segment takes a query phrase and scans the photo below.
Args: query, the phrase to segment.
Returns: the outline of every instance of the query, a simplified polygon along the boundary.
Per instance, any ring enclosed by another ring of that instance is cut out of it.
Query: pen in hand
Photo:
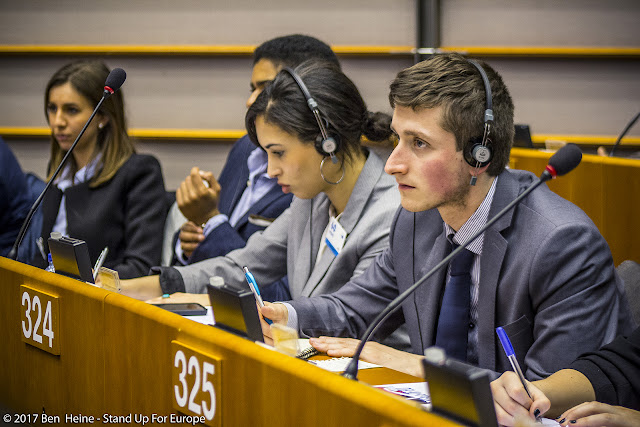
[[[108,253],[108,247],[105,247],[100,254],[94,266],[93,276],[94,282],[96,278],[97,278],[99,269],[101,268],[105,260]]]
[[[528,387],[527,383],[515,354],[514,350],[509,338],[506,333],[502,327],[496,328],[496,332],[499,338],[503,348],[511,364],[513,369],[518,376],[529,398],[533,401],[533,398]],[[539,415],[536,415],[536,421],[540,421]]]
[[[253,293],[257,303],[259,307],[264,307],[264,303],[261,297],[260,292],[254,277],[250,272],[246,266],[244,266],[243,269],[247,283],[248,283],[250,288]],[[272,323],[271,319],[263,318],[267,323],[271,325]]]

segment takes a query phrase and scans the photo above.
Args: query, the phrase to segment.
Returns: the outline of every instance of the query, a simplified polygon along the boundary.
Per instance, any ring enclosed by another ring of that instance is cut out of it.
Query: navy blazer
[[[207,259],[225,255],[232,250],[244,247],[249,237],[257,231],[261,231],[290,205],[293,195],[283,193],[280,187],[276,185],[262,198],[249,208],[248,212],[233,226],[226,222],[217,227],[201,242],[188,260],[189,264]],[[247,135],[235,142],[231,150],[218,180],[221,187],[218,206],[220,213],[230,216],[246,188],[249,175],[247,160],[250,154],[256,147]]]
[[[8,255],[18,235],[20,229],[31,207],[45,186],[36,176],[24,174],[16,158],[4,140],[0,136],[0,257]],[[21,244],[18,249],[17,261],[29,262],[36,252],[40,257],[40,253],[36,251],[36,240],[39,235],[42,221],[41,209],[38,209],[33,217]]]

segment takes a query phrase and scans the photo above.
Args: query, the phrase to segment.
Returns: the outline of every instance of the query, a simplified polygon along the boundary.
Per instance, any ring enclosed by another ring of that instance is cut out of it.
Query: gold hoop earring
[[[323,168],[326,161],[328,157],[325,156],[322,160],[320,166],[320,172],[321,176],[325,182],[331,185],[337,185],[342,182],[345,176],[344,159],[341,160],[340,169],[341,167],[342,173],[342,174],[339,180],[335,182],[329,181],[325,176],[323,172]]]

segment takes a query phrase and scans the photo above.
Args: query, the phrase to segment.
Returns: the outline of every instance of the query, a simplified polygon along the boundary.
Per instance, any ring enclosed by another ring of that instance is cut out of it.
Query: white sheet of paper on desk
[[[416,383],[403,383],[395,384],[377,385],[376,387],[405,398],[425,404],[430,404],[430,400],[429,393],[426,382],[418,382]]]
[[[342,357],[340,358],[335,358],[324,360],[309,360],[309,362],[314,364],[326,370],[333,372],[344,372],[351,359],[350,357]],[[378,365],[362,361],[359,361],[358,366],[358,370],[380,367],[380,365]]]
[[[206,308],[207,310],[207,314],[203,315],[193,316],[182,316],[184,317],[191,320],[196,321],[196,322],[208,325],[213,325],[214,323],[212,308],[211,306],[207,306]]]

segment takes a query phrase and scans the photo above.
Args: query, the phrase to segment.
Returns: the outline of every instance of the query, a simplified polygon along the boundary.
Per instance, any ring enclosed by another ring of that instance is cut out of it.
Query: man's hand
[[[564,425],[580,427],[602,426],[609,427],[630,427],[640,425],[640,412],[630,409],[618,406],[612,406],[607,404],[596,402],[590,402],[581,404],[570,409],[560,416],[560,421],[565,420],[560,424]]]
[[[176,193],[176,199],[179,209],[188,220],[196,224],[204,224],[211,218],[219,213],[218,208],[218,201],[221,188],[219,184],[211,172],[200,171],[198,167],[193,167],[190,174],[181,184]]]
[[[526,419],[535,420],[536,416],[539,416],[547,412],[550,408],[551,404],[548,398],[535,386],[528,382],[527,385],[532,396],[533,400],[528,396],[518,376],[513,372],[508,371],[492,382],[491,386],[497,418],[500,425],[505,426],[514,426],[516,423],[516,419]]]
[[[422,356],[409,353],[394,349],[376,342],[368,342],[365,346],[361,355],[360,360],[380,365],[415,376],[423,376],[423,372],[421,362]],[[360,341],[355,339],[347,338],[319,337],[321,338],[310,338],[309,342],[315,348],[321,352],[333,357],[352,357]]]
[[[144,301],[163,295],[158,275],[153,275],[151,276],[144,276],[139,278],[123,280],[120,281],[121,289],[121,294]]]
[[[264,302],[265,306],[258,309],[260,317],[260,321],[264,338],[266,344],[273,345],[273,338],[270,325],[264,320],[265,317],[269,319],[274,323],[275,323],[287,326],[288,316],[288,311],[285,305],[276,303]]]
[[[203,229],[193,222],[189,221],[184,223],[180,229],[179,238],[180,242],[180,246],[186,258],[189,258],[197,247],[205,238],[204,234]]]

